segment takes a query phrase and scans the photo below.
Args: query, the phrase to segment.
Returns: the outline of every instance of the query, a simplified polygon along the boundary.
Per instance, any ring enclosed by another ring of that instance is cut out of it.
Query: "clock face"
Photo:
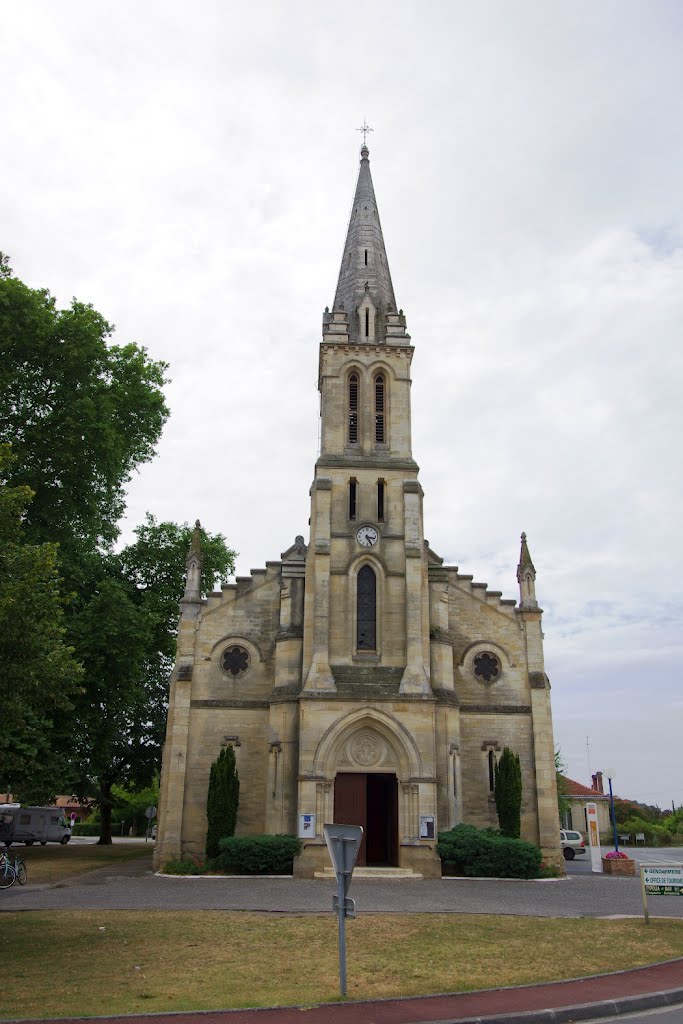
[[[357,542],[362,546],[369,547],[373,546],[378,541],[378,532],[373,526],[361,526],[356,533]]]

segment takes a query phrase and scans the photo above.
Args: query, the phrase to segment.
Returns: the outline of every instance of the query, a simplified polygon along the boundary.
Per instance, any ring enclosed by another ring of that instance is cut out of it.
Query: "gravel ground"
[[[106,867],[79,877],[49,886],[30,885],[0,891],[0,912],[51,909],[73,909],[190,910],[213,909],[292,913],[331,912],[335,883],[284,878],[164,878],[152,874],[150,857],[124,864]],[[615,915],[643,915],[639,879],[614,878],[580,872],[561,880],[544,881],[443,879],[417,881],[355,880],[349,893],[356,901],[357,912],[433,913],[440,912],[523,915],[549,917],[599,917]],[[650,915],[683,918],[683,898],[676,896],[649,897]]]

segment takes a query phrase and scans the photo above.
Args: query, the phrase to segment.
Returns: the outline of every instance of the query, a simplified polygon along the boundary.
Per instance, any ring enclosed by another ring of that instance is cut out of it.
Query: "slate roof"
[[[387,311],[398,313],[370,170],[368,147],[364,145],[361,150],[361,162],[333,306],[333,311],[344,309],[348,316],[350,339],[356,342],[360,340],[360,323],[357,313],[358,307],[367,291],[378,313],[376,322],[380,338]]]

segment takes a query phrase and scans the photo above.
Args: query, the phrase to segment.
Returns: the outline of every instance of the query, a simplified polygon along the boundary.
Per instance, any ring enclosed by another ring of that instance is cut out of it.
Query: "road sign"
[[[157,808],[153,806],[148,806],[145,812],[145,815],[148,820],[155,818],[157,814]]]
[[[642,864],[640,868],[641,884],[641,893],[645,922],[649,924],[649,917],[647,897],[651,895],[683,895],[683,864]]]
[[[343,879],[344,889],[344,898],[347,895],[353,871],[363,836],[363,830],[361,826],[338,824],[325,824],[322,829],[338,882]]]

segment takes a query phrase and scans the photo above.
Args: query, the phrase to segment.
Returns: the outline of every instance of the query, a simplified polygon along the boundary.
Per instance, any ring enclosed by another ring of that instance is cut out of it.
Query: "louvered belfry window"
[[[380,374],[375,377],[375,444],[385,444],[385,383],[383,375]]]
[[[358,375],[354,373],[349,376],[349,409],[348,432],[348,440],[350,444],[358,444],[358,412],[359,390],[359,382]]]
[[[374,571],[370,566],[366,565],[360,569],[357,579],[357,650],[376,650],[376,576]]]

